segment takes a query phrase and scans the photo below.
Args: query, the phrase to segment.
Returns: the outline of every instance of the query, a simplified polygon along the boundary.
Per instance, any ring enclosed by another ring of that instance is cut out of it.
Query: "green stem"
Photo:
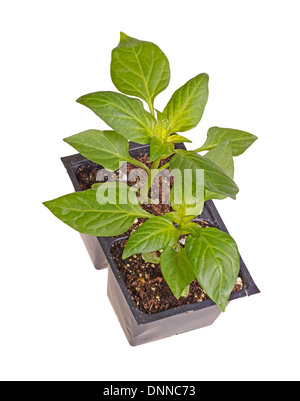
[[[162,158],[157,158],[159,159],[156,159],[153,163],[151,167],[151,170],[155,170],[158,169],[161,159]]]
[[[150,100],[148,104],[150,110],[150,114],[151,113],[153,117],[155,117],[155,113],[153,104],[152,104]]]
[[[129,162],[137,166],[142,168],[143,169],[149,174],[150,174],[150,170],[147,166],[135,159],[131,159]]]
[[[152,164],[150,172],[148,174],[148,186],[146,181],[145,185],[141,190],[140,196],[141,194],[141,203],[143,203],[147,198],[148,200],[148,193],[157,174],[155,176],[153,173],[154,170],[158,170],[159,165],[161,160],[161,158],[157,158]]]
[[[204,147],[199,147],[201,148],[196,148],[198,149],[194,150],[194,152],[199,153],[205,150],[209,150]]]
[[[159,172],[160,172],[169,167],[170,165],[170,163],[166,163],[166,164],[159,168]]]

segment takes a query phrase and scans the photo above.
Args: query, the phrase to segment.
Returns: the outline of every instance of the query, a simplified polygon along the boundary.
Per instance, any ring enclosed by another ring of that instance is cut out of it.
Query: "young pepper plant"
[[[237,245],[231,236],[215,228],[202,228],[193,221],[202,211],[205,200],[235,198],[239,190],[234,181],[234,157],[241,155],[256,141],[257,137],[244,131],[215,127],[209,129],[203,146],[193,151],[175,149],[175,143],[192,142],[180,134],[196,127],[201,120],[208,98],[208,74],[202,73],[191,79],[176,91],[162,111],[156,110],[154,103],[156,96],[168,87],[170,79],[170,68],[168,59],[159,47],[150,42],[138,40],[121,33],[119,45],[112,51],[111,78],[119,92],[101,91],[82,96],[76,101],[89,108],[109,126],[111,130],[87,130],[64,140],[85,157],[109,170],[116,171],[125,161],[145,170],[149,178],[140,191],[122,182],[95,185],[92,189],[67,195],[43,204],[57,217],[76,231],[94,236],[117,236],[127,231],[138,217],[146,220],[130,237],[122,254],[124,259],[136,254],[142,254],[144,259],[161,265],[161,271],[175,297],[188,296],[190,283],[196,279],[210,298],[224,311],[240,270],[240,260]],[[174,172],[175,180],[171,195],[172,212],[160,217],[155,216],[143,209],[142,205],[147,202],[151,185],[156,175],[167,167]],[[150,144],[150,168],[131,156],[129,150],[129,140],[143,145]],[[193,172],[186,186],[182,202],[177,201],[177,193],[184,183],[178,185],[180,172],[186,181],[184,174],[187,170]],[[198,191],[199,183],[195,178],[198,170],[204,174]],[[187,236],[184,248],[178,241],[181,235]],[[161,160],[171,156],[171,161],[161,166]],[[145,110],[143,101],[147,104],[149,111]],[[107,192],[111,192],[112,196],[107,197]],[[161,251],[160,257],[156,252]]]

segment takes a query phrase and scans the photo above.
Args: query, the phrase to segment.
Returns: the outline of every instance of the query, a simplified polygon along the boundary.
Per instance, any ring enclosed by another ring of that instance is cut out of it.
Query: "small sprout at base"
[[[148,252],[150,253],[146,253],[142,254],[142,258],[147,262],[153,264],[152,268],[153,267],[156,267],[153,265],[161,263],[160,262],[160,258],[153,253],[154,252]]]
[[[181,297],[187,298],[189,295],[190,289],[190,285],[188,285],[184,290],[181,295]]]

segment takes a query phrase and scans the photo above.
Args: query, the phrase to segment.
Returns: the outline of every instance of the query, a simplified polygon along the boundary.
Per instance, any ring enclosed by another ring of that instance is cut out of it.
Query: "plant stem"
[[[156,159],[153,163],[151,167],[151,171],[154,170],[158,169],[161,159],[162,158],[157,158],[159,159]]]
[[[170,165],[170,163],[166,163],[166,164],[159,168],[159,172],[160,172],[169,167]]]
[[[154,107],[152,103],[149,101],[148,105],[150,110],[150,112],[154,118],[155,116]]]
[[[204,151],[205,150],[208,150],[202,147],[199,147],[201,148],[197,148],[197,149],[193,151],[197,153]]]
[[[141,194],[141,203],[148,199],[149,202],[148,195],[148,193],[157,174],[153,174],[154,171],[159,169],[158,168],[161,160],[161,158],[158,158],[152,163],[151,170],[150,170],[148,175],[148,179],[141,191],[140,196]]]
[[[143,169],[149,174],[150,174],[150,170],[147,166],[135,159],[133,159],[129,162],[137,166],[142,168]]]

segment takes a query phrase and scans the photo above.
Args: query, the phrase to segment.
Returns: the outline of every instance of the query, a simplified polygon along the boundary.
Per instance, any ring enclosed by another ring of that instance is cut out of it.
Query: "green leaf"
[[[183,136],[175,134],[176,135],[172,135],[168,137],[167,142],[176,143],[181,143],[185,142],[192,143],[192,141]]]
[[[152,219],[147,221],[131,235],[127,243],[123,253],[123,260],[135,254],[139,254],[151,252],[160,250],[173,245],[178,241],[179,237],[179,231],[174,226],[171,220],[167,218],[161,217],[153,217]]]
[[[156,122],[155,118],[148,112],[144,109],[142,101],[114,92],[99,92],[93,93],[80,97],[77,102],[84,105],[93,111],[115,131],[127,139],[140,144],[149,144],[152,136],[154,133],[154,129]]]
[[[135,204],[136,196],[134,192],[124,183],[105,183],[97,189],[92,189],[82,192],[74,193],[43,203],[55,216],[74,229],[81,233],[96,236],[113,236],[120,235],[127,231],[133,225],[135,218],[152,218],[153,216],[145,211],[137,204]],[[111,203],[101,204],[99,202],[104,202],[104,193],[105,187],[110,197],[117,201],[115,204]]]
[[[229,298],[237,280],[240,269],[240,260],[238,248],[231,236],[215,228],[207,228],[203,229],[199,228],[197,237],[192,235],[188,236],[185,246],[186,252],[195,275],[201,286],[207,294],[220,308],[224,312]]]
[[[103,185],[105,183],[101,182],[96,183],[92,184],[91,188],[93,189],[97,189]]]
[[[191,222],[190,219],[186,219],[188,218],[184,219],[182,223],[181,224],[181,230],[185,233],[181,235],[185,235],[190,234],[197,236],[199,231],[200,227],[198,223]]]
[[[172,220],[174,223],[179,224],[181,223],[184,217],[181,213],[177,211],[173,211],[168,213],[163,216],[164,218],[168,218]]]
[[[170,200],[173,208],[178,214],[181,219],[186,216],[198,216],[202,212],[204,204],[205,193],[204,176],[204,171],[200,169],[185,169],[184,170],[178,169],[173,170],[172,173],[176,179],[172,188]]]
[[[213,127],[208,130],[207,139],[204,145],[200,148],[196,150],[197,152],[212,149],[219,144],[227,140],[231,140],[231,144],[232,152],[233,156],[238,156],[244,153],[258,138],[258,137],[247,132],[233,129]]]
[[[155,129],[156,135],[164,141],[168,139],[170,135],[171,126],[170,122],[160,111],[156,110],[157,117],[157,121]]]
[[[165,143],[157,137],[152,137],[151,139],[150,154],[150,162],[152,162],[159,158],[163,159],[173,154],[174,152],[174,144],[170,143]]]
[[[163,114],[167,117],[171,124],[170,133],[181,132],[187,131],[197,126],[201,119],[208,99],[208,84],[209,78],[207,74],[200,74],[189,81],[175,92],[164,110]]]
[[[176,155],[172,159],[170,163],[170,167],[171,171],[175,169],[180,169],[183,173],[185,169],[193,169],[191,170],[204,169],[204,181],[205,189],[214,192],[231,197],[232,199],[236,199],[236,196],[239,191],[238,187],[232,179],[219,167],[214,163],[207,158],[199,155],[193,151],[178,150],[176,151]]]
[[[232,153],[231,144],[231,140],[226,141],[219,144],[214,148],[209,151],[204,157],[209,159],[217,165],[233,179],[234,177],[234,163]],[[212,192],[206,191],[205,200],[214,199],[224,199],[228,196]]]
[[[64,139],[64,141],[73,147],[85,157],[90,160],[101,165],[106,169],[112,170],[114,171],[120,168],[120,162],[126,162],[135,163],[138,162],[129,155],[129,141],[119,134],[113,131],[88,130]]]
[[[150,42],[141,41],[121,33],[119,46],[112,51],[111,73],[112,81],[119,91],[128,95],[136,96],[146,101],[152,111],[153,109],[153,103],[156,96],[168,87],[170,79],[170,68],[168,59],[158,46]]]
[[[231,140],[227,140],[221,143],[220,143],[215,147],[208,152],[204,157],[207,158],[213,162],[223,170],[227,175],[233,179],[234,177],[234,164],[231,146]]]
[[[150,253],[146,253],[142,254],[142,258],[147,262],[153,264],[159,264],[160,262],[160,257],[156,256],[153,252],[148,252]]]
[[[170,288],[176,298],[179,299],[185,291],[188,285],[196,278],[186,254],[185,249],[180,246],[177,246],[176,249],[169,247],[162,252],[161,257],[161,267],[162,273]]]

